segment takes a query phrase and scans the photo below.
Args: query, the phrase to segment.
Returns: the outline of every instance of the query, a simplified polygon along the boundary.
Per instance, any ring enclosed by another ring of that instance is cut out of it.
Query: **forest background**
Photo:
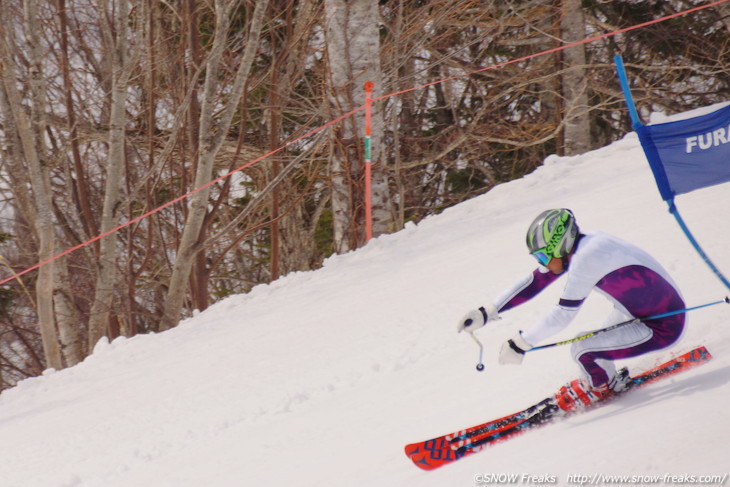
[[[615,35],[606,34],[708,4],[694,0],[488,0],[205,0],[2,0],[0,8],[0,273],[0,391],[49,367],[60,369],[83,361],[100,339],[162,331],[227,295],[244,292],[291,272],[318,268],[327,256],[364,246],[364,82],[375,83],[372,125],[372,212],[374,236],[390,232],[532,171],[550,154],[572,155],[609,144],[632,130],[612,58],[620,53],[630,74],[639,114],[674,113],[727,100],[730,84],[730,3],[723,3]],[[557,49],[592,37],[592,42]]]

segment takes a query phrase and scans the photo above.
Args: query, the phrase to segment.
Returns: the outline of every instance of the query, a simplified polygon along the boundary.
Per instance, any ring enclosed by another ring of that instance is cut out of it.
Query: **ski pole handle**
[[[702,308],[724,303],[730,304],[730,297],[726,296],[724,299],[705,304],[664,313],[641,318],[634,318],[591,332],[579,336],[571,339],[534,347],[524,352],[530,352],[572,343],[586,339],[612,330],[635,322],[662,318]]]

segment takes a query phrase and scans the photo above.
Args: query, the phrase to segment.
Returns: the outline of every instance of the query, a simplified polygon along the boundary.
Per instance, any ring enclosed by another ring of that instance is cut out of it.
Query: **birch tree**
[[[108,67],[107,72],[111,80],[109,130],[108,139],[108,151],[104,197],[101,219],[101,233],[105,234],[118,225],[125,160],[126,88],[131,69],[127,63],[127,31],[129,7],[127,0],[117,0],[113,10],[108,0],[103,0],[98,5],[99,20],[103,40],[106,47]],[[112,233],[101,238],[94,300],[90,311],[88,339],[90,350],[107,333],[117,277],[117,236]],[[112,26],[107,19],[111,19]]]
[[[351,1],[325,0],[325,11],[327,50],[330,84],[330,102],[335,116],[352,111],[365,103],[364,82],[371,81],[375,84],[374,99],[382,92],[383,80],[380,63],[379,27],[380,23],[378,2],[373,0],[355,0]],[[347,118],[333,130],[331,161],[331,196],[335,250],[342,252],[355,248],[362,242],[363,217],[362,212],[364,197],[362,136],[364,129],[363,115]],[[382,146],[384,123],[382,110],[377,104],[373,110],[371,139],[372,143],[373,179],[372,183],[373,233],[377,235],[395,229],[392,200],[389,189]]]
[[[26,49],[28,66],[29,105],[26,110],[22,96],[17,87],[17,78],[22,72],[14,57],[20,51],[12,36],[18,27],[9,22],[5,15],[0,15],[0,23],[4,36],[0,41],[0,67],[4,91],[3,101],[5,117],[14,133],[9,135],[17,144],[13,156],[17,160],[21,153],[28,171],[32,199],[23,197],[19,198],[21,205],[33,204],[34,208],[26,208],[23,213],[36,217],[31,222],[34,226],[38,252],[38,261],[45,263],[39,270],[36,282],[36,304],[46,366],[58,369],[77,363],[84,355],[78,331],[76,309],[69,300],[71,296],[65,259],[50,260],[60,250],[55,233],[49,150],[46,144],[46,122],[47,102],[43,66],[44,56],[40,41],[38,11],[38,3],[33,1],[22,2],[23,12],[23,36]]]
[[[199,152],[194,183],[195,188],[200,188],[191,198],[190,206],[174,264],[160,326],[162,330],[172,328],[179,320],[194,256],[199,251],[204,239],[204,222],[209,200],[214,160],[224,141],[231,124],[235,110],[242,95],[257,49],[269,0],[257,0],[251,20],[245,47],[235,78],[229,89],[228,97],[220,114],[218,104],[220,72],[223,68],[223,52],[228,40],[231,14],[238,2],[234,0],[215,0],[216,21],[212,48],[206,63],[206,73],[202,95],[202,102],[200,112],[200,131],[198,147]]]
[[[588,85],[586,74],[587,63],[584,43],[563,50],[564,70],[562,76],[562,90],[564,101],[563,113],[564,125],[564,150],[566,155],[574,155],[586,152],[591,149],[591,128],[589,112]],[[562,6],[561,25],[563,42],[568,44],[583,40],[586,32],[584,15],[581,6],[581,0],[563,0]]]

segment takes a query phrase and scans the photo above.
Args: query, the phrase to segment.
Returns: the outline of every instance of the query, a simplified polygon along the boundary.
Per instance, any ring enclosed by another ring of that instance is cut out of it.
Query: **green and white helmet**
[[[571,251],[579,234],[579,230],[572,212],[565,208],[543,211],[533,222],[527,231],[526,241],[529,252],[543,265],[547,265],[551,258],[566,258]]]

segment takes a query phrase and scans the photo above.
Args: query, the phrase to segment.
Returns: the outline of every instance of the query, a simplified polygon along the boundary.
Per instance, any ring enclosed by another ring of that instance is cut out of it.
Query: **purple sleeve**
[[[560,276],[548,271],[543,271],[539,268],[525,278],[501,294],[499,298],[496,300],[495,305],[500,312],[508,310],[529,300],[538,294],[549,285],[556,280]]]

